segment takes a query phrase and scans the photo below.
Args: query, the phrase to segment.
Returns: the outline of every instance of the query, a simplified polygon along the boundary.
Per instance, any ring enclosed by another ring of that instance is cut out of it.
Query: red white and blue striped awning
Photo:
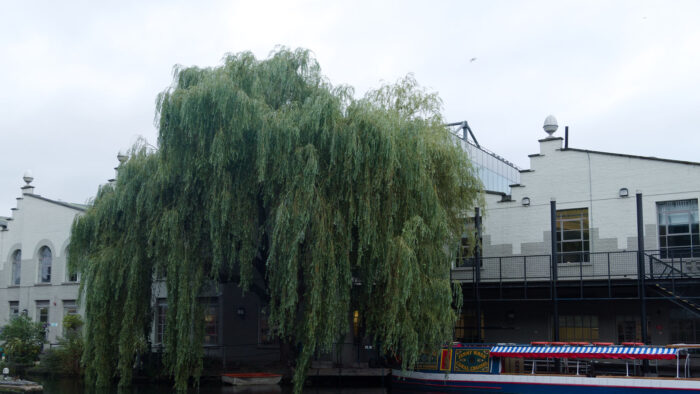
[[[643,360],[676,359],[679,349],[674,348],[656,347],[634,347],[612,346],[493,346],[490,352],[491,357],[513,357],[536,358],[585,358],[608,359],[641,359]]]

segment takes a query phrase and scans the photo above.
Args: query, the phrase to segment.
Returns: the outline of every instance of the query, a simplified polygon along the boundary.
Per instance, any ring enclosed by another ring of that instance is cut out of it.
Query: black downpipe
[[[553,306],[553,314],[554,320],[553,324],[554,328],[554,341],[560,341],[559,324],[558,302],[557,289],[557,279],[558,275],[557,266],[558,258],[557,254],[556,221],[556,201],[552,200],[550,203],[551,223],[551,265],[552,283],[551,287]]]
[[[646,288],[645,281],[645,257],[644,252],[645,248],[644,241],[644,232],[642,198],[642,193],[638,192],[636,194],[637,222],[638,254],[638,279],[640,307],[642,342],[646,344],[650,344],[648,336],[646,303],[645,288]],[[649,365],[648,360],[644,360],[642,368],[643,368],[643,373],[647,373],[649,369]]]
[[[569,133],[569,126],[566,126],[565,129],[565,134],[564,149],[568,149]]]
[[[476,317],[477,339],[477,343],[481,343],[483,340],[482,335],[481,312],[480,289],[481,251],[482,244],[481,246],[482,226],[479,206],[475,210],[476,246],[474,252],[474,266],[475,288],[475,295],[476,309],[475,313]]]
[[[556,223],[556,202],[553,198],[550,204],[551,238],[551,265],[552,283],[551,290],[552,294],[553,312],[554,341],[556,342],[560,341],[559,319],[557,287],[558,268]],[[554,363],[555,371],[560,371],[560,359],[556,358]]]

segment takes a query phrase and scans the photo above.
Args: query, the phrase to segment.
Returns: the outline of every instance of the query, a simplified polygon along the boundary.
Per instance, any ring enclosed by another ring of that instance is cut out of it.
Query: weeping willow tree
[[[450,263],[463,230],[463,215],[475,205],[480,187],[465,154],[443,126],[438,96],[419,87],[411,76],[354,100],[351,88],[331,86],[308,51],[280,49],[264,61],[248,53],[229,55],[218,68],[176,68],[173,83],[157,100],[158,151],[150,151],[140,144],[131,149],[128,160],[120,166],[116,182],[101,187],[91,207],[73,224],[69,258],[69,266],[82,272],[82,291],[86,314],[84,363],[88,382],[105,386],[118,377],[122,385],[130,383],[136,357],[147,351],[152,313],[150,302],[155,282],[164,277],[168,305],[164,338],[164,363],[179,389],[185,388],[190,377],[198,378],[202,370],[203,311],[197,299],[207,287],[235,277],[245,291],[255,287],[269,303],[270,322],[277,335],[298,350],[294,380],[299,390],[313,353],[329,351],[348,330],[351,310],[360,310],[366,333],[391,354],[400,357],[405,367],[413,366],[421,350],[433,348],[450,339],[456,316],[454,305],[462,300],[449,281]]]

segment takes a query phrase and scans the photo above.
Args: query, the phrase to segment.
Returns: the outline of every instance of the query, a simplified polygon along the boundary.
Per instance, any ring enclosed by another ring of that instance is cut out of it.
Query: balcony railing
[[[463,282],[472,282],[476,280],[475,267],[480,266],[480,282],[544,282],[551,281],[553,277],[552,272],[551,255],[521,255],[517,256],[485,257],[480,259],[470,258],[462,259],[460,264],[452,270],[452,279]],[[563,281],[638,279],[638,251],[616,251],[614,252],[590,252],[558,253],[557,280]],[[680,248],[673,250],[667,248],[663,250],[647,250],[643,252],[645,273],[645,277],[651,280],[684,279],[700,278],[700,249]]]

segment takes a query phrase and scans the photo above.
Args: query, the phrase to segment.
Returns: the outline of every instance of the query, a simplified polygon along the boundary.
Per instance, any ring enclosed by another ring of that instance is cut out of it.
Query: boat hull
[[[240,374],[225,374],[221,377],[223,382],[237,386],[267,385],[278,385],[282,376],[277,374],[257,373],[242,373]]]
[[[661,394],[688,392],[700,392],[700,381],[684,379],[609,377],[559,376],[543,375],[508,374],[452,374],[425,372],[415,372],[392,370],[392,388],[412,390],[419,390],[445,392],[494,392],[520,394],[541,393],[546,393],[550,394],[554,392],[571,394],[582,393],[603,393],[626,394],[630,393]]]

